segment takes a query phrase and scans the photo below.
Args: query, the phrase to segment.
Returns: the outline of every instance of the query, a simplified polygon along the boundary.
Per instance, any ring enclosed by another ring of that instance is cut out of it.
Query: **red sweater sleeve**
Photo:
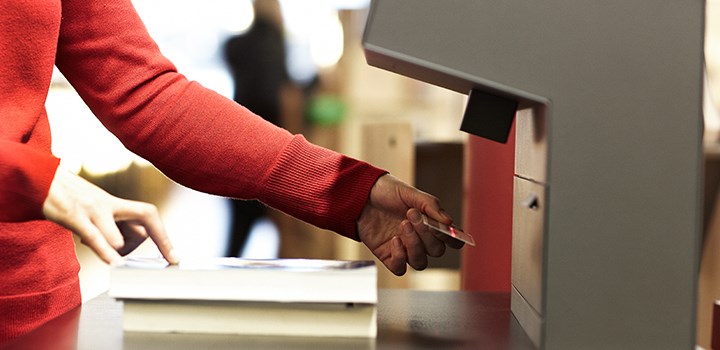
[[[168,176],[182,184],[208,193],[239,198],[254,198],[306,221],[356,239],[355,225],[374,182],[384,172],[367,164],[312,145],[303,138],[276,127],[239,105],[185,78],[159,51],[133,8],[130,0],[64,0],[56,64],[103,124],[131,150],[150,161]]]
[[[16,222],[40,219],[44,217],[42,213],[42,204],[46,197],[55,172],[59,164],[59,160],[48,152],[44,152],[23,143],[0,140],[0,177],[5,185],[0,186],[0,222]]]

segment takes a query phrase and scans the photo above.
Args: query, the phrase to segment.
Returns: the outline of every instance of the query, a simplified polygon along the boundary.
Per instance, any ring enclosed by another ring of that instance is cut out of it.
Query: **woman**
[[[59,167],[59,160],[50,153],[50,130],[44,105],[55,63],[102,123],[132,151],[148,160],[175,181],[201,191],[234,198],[255,199],[315,225],[363,242],[394,274],[402,275],[407,264],[416,269],[426,268],[428,256],[440,256],[448,245],[458,248],[462,245],[436,236],[421,225],[421,212],[449,225],[452,220],[443,213],[436,199],[393,178],[381,169],[310,144],[304,138],[274,126],[243,107],[183,77],[159,51],[128,0],[3,0],[0,4],[0,128],[0,217],[0,318],[0,342],[25,333],[80,304],[78,268],[70,232],[76,234],[108,264],[118,260],[149,235],[169,262],[178,262],[154,205],[118,199]]]

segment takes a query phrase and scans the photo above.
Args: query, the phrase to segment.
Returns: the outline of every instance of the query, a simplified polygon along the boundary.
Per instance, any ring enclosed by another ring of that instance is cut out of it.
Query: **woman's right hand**
[[[151,204],[123,199],[113,196],[82,178],[59,167],[51,184],[48,195],[43,205],[43,213],[47,219],[65,227],[81,238],[81,242],[89,247],[104,261],[109,264],[122,262],[122,255],[127,254],[136,248],[148,237],[153,240],[166,260],[172,264],[178,262],[156,207]]]

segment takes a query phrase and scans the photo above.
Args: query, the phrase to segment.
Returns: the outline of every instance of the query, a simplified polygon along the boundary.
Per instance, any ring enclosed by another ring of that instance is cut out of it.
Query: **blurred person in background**
[[[302,106],[294,103],[299,100],[288,96],[299,89],[290,79],[286,66],[286,53],[283,29],[283,19],[280,6],[277,0],[254,0],[253,5],[255,13],[254,19],[247,31],[230,37],[224,46],[225,60],[230,68],[234,89],[233,100],[277,126],[285,127],[297,124],[297,120],[289,121],[292,116],[298,119]],[[271,221],[266,206],[255,200],[247,200],[231,199],[232,210],[231,226],[226,256],[241,256],[251,230],[262,220]],[[261,231],[253,231],[257,234],[271,235],[275,232]],[[277,225],[265,225],[264,227],[277,229]]]

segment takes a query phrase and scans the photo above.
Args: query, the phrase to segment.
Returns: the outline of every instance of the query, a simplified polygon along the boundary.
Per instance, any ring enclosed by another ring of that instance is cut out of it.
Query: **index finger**
[[[413,206],[418,209],[427,216],[437,221],[446,225],[452,225],[453,220],[442,208],[440,202],[438,198],[432,195],[418,190],[420,194],[417,205]]]

